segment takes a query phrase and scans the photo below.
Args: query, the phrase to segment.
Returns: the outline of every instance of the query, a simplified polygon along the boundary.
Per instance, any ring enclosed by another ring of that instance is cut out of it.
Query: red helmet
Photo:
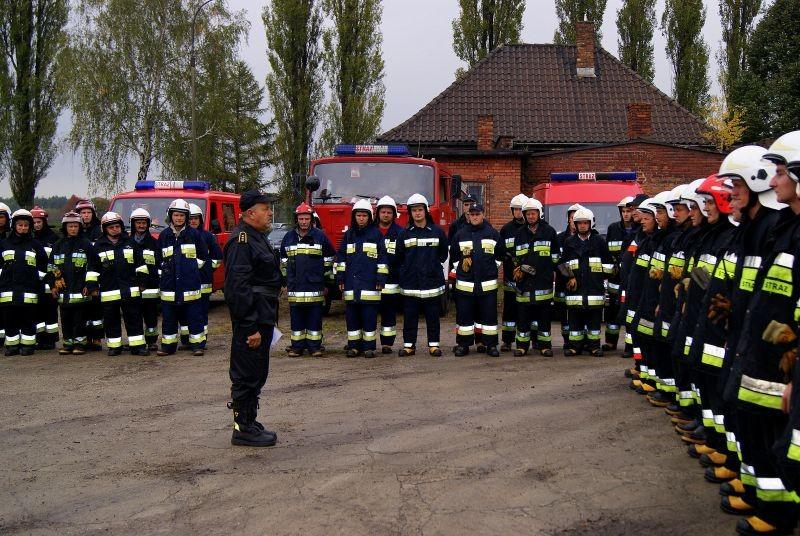
[[[725,184],[726,179],[715,174],[705,179],[696,189],[697,194],[705,195],[711,197],[714,201],[718,210],[723,214],[731,214],[732,210],[730,205],[731,195],[731,188]]]
[[[313,209],[306,203],[304,202],[302,203],[296,207],[295,211],[295,215],[307,214],[313,217],[314,213]]]
[[[42,219],[47,220],[48,216],[48,212],[37,205],[32,208],[30,212],[33,218],[38,218]]]
[[[79,213],[82,209],[86,209],[86,208],[90,209],[94,212],[96,212],[96,208],[94,204],[91,200],[83,199],[77,202],[75,208],[75,212]]]

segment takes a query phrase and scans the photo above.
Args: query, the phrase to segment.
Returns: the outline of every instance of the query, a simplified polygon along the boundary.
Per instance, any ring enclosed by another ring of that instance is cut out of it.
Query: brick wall
[[[705,151],[641,142],[633,142],[619,145],[558,153],[528,158],[524,170],[527,181],[523,192],[530,194],[535,183],[549,181],[550,172],[565,171],[637,171],[643,190],[650,195],[700,177],[705,177],[717,171],[724,155]]]
[[[494,149],[493,115],[479,115],[477,119],[477,149],[480,151],[486,151]]]
[[[510,214],[508,206],[512,197],[520,193],[521,181],[522,158],[518,156],[477,156],[473,157],[440,157],[436,159],[452,173],[461,175],[464,182],[480,182],[485,183],[485,192],[486,214],[493,225],[498,229],[510,219]]]
[[[594,28],[591,22],[577,22],[575,26],[577,51],[577,55],[576,64],[578,77],[595,77],[595,37]]]
[[[652,108],[650,103],[631,103],[626,106],[627,118],[627,127],[628,139],[634,140],[649,137],[652,133]]]

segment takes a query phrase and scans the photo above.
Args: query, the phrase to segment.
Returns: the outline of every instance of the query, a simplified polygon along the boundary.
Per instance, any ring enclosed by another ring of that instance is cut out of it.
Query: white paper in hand
[[[270,345],[270,350],[271,348],[272,350],[282,337],[283,335],[281,331],[276,327],[275,327],[273,331],[273,334],[272,339]]]

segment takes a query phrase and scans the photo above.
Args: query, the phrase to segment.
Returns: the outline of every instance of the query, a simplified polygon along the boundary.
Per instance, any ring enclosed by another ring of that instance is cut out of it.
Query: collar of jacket
[[[431,230],[431,226],[428,224],[422,227],[417,226],[412,220],[409,224],[407,228],[408,230],[412,230],[416,228]]]

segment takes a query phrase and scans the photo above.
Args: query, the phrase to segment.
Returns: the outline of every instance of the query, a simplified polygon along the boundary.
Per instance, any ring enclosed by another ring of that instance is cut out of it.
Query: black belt
[[[280,290],[279,288],[262,286],[252,286],[252,291],[257,294],[263,295],[270,298],[278,298]]]

